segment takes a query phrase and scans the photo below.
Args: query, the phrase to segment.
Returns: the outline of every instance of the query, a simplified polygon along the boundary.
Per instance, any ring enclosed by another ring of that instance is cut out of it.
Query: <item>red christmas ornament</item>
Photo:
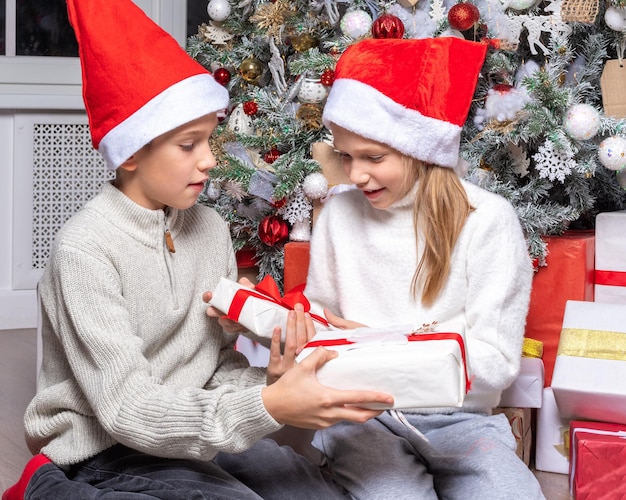
[[[249,116],[253,116],[257,114],[258,110],[258,105],[256,102],[252,101],[247,101],[243,103],[243,110],[245,114]]]
[[[216,69],[213,75],[215,80],[219,83],[225,86],[229,83],[231,79],[231,75],[230,71],[225,68],[219,68],[217,69]]]
[[[509,92],[513,87],[513,86],[509,84],[499,83],[501,84],[496,84],[493,86],[493,90],[498,92],[502,94]]]
[[[287,241],[289,232],[288,224],[284,220],[277,216],[267,216],[259,223],[258,230],[258,236],[263,243],[269,246],[275,246]]]
[[[335,74],[334,70],[330,69],[326,69],[321,75],[320,78],[320,82],[325,86],[332,86],[333,82],[334,82]]]
[[[376,19],[373,23],[371,29],[372,37],[379,39],[396,38],[400,39],[403,38],[405,28],[403,23],[398,17],[391,14],[385,13]]]
[[[263,157],[264,161],[269,164],[271,164],[277,160],[281,155],[282,153],[274,146],[273,146],[270,151],[266,152]]]
[[[448,20],[451,27],[460,31],[464,31],[472,27],[478,22],[480,15],[478,8],[474,5],[467,2],[459,3],[451,7],[448,13]]]
[[[272,205],[275,209],[279,209],[281,208],[285,205],[287,200],[286,197],[284,197],[278,200],[272,200],[271,206]]]

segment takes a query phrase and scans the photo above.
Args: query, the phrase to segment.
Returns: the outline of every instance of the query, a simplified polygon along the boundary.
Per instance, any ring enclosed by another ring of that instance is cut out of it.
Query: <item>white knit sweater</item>
[[[374,209],[359,190],[333,196],[321,212],[312,233],[310,266],[305,293],[316,307],[325,306],[342,317],[374,327],[393,325],[420,325],[425,322],[451,320],[460,315],[465,318],[467,346],[473,378],[471,392],[466,396],[463,411],[488,412],[498,405],[501,393],[514,379],[518,373],[532,277],[532,265],[519,221],[511,205],[503,198],[464,181],[463,185],[475,210],[470,214],[454,249],[449,280],[433,307],[425,307],[411,296],[410,285],[418,260],[412,223],[412,206],[415,190],[387,210]],[[440,411],[453,412],[459,408],[414,411],[425,412]]]
[[[250,368],[244,357],[233,350],[234,337],[225,334],[214,319],[207,318],[201,292],[213,289],[221,276],[236,279],[236,264],[227,226],[213,209],[198,205],[183,211],[148,210],[136,204],[110,184],[60,230],[39,288],[42,303],[43,360],[38,393],[26,411],[25,422],[28,446],[33,453],[42,452],[60,466],[65,466],[82,461],[118,443],[158,456],[210,459],[220,450],[238,452],[281,426],[266,412],[260,394],[265,381],[265,369]],[[163,242],[166,226],[172,232],[176,253],[170,253]]]

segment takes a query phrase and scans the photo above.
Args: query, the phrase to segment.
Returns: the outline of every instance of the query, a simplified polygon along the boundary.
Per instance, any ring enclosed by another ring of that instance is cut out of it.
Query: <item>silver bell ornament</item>
[[[228,129],[236,133],[246,135],[254,135],[255,129],[252,117],[248,115],[244,112],[244,105],[239,103],[231,113],[227,125]]]
[[[298,93],[298,99],[304,103],[320,103],[328,96],[328,88],[322,84],[319,78],[304,77]]]

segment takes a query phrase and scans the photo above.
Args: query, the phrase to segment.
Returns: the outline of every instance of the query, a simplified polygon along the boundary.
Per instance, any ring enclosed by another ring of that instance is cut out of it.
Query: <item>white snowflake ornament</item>
[[[312,203],[307,198],[304,194],[301,188],[298,187],[292,192],[284,206],[277,211],[286,221],[293,225],[297,222],[301,222],[310,217],[313,207]]]
[[[563,183],[567,175],[569,175],[576,166],[576,162],[571,151],[560,149],[550,140],[546,140],[543,146],[539,147],[538,152],[533,155],[533,159],[535,162],[535,166],[541,178],[547,178],[551,181],[557,180]]]

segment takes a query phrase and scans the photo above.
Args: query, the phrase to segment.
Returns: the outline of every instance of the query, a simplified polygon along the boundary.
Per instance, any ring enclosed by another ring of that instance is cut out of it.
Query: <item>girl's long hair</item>
[[[416,246],[419,256],[419,242],[421,237],[424,247],[411,283],[412,294],[415,298],[420,288],[422,292],[421,300],[424,305],[431,306],[444,287],[450,271],[452,252],[467,218],[473,209],[458,176],[453,169],[425,163],[406,156],[407,167],[407,182],[413,185],[418,182],[413,211],[413,221],[416,240]]]

